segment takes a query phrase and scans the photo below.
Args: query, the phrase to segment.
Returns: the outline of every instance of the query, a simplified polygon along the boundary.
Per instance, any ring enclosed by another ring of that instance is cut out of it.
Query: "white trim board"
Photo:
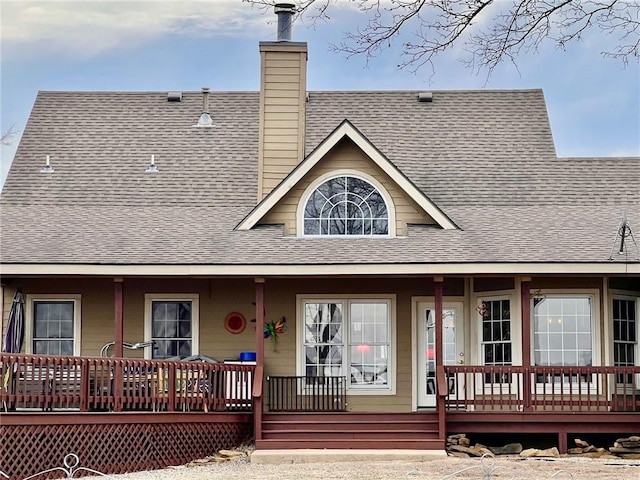
[[[7,264],[0,264],[0,276],[38,276],[61,275],[96,276],[288,276],[387,275],[478,275],[489,274],[524,275],[547,274],[570,275],[640,275],[640,263],[470,263],[440,264],[420,263],[404,264],[382,263],[360,264],[310,264],[232,265],[226,264],[204,265],[176,264],[170,265],[62,264]]]

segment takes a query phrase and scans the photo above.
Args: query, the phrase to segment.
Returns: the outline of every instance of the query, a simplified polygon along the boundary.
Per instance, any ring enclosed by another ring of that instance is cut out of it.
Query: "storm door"
[[[418,350],[417,386],[418,390],[417,407],[434,407],[436,403],[436,372],[435,315],[434,303],[419,302],[417,310],[417,335]],[[443,363],[447,365],[464,364],[464,352],[463,303],[443,303]],[[462,398],[464,387],[451,376],[448,380],[449,394],[457,394],[457,398]]]

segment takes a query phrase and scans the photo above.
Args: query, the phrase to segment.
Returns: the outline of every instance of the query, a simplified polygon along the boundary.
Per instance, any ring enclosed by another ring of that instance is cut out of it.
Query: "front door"
[[[433,303],[425,302],[418,302],[416,311],[418,316],[416,324],[417,328],[418,363],[417,372],[418,376],[417,381],[418,394],[417,407],[434,407],[436,403],[436,392],[435,361],[436,357],[435,330],[435,307]],[[443,361],[445,365],[464,364],[464,357],[463,304],[459,302],[443,304]],[[453,389],[462,387],[456,384],[451,378],[450,393],[454,393]]]

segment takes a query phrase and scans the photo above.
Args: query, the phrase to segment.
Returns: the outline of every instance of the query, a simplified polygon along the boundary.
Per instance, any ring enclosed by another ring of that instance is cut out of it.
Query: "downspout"
[[[264,363],[264,290],[265,278],[255,278],[255,285],[256,324],[255,336],[256,348],[256,366],[253,390],[254,428],[254,436],[256,443],[262,439],[262,421],[264,400],[263,399]]]

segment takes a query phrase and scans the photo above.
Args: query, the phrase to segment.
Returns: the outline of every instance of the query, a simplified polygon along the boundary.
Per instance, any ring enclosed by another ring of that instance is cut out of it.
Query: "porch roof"
[[[0,255],[3,275],[19,264],[190,265],[386,265],[390,274],[399,265],[482,263],[618,263],[636,261],[630,254],[609,256],[621,215],[625,209],[637,239],[640,235],[640,158],[560,158],[556,156],[542,92],[538,90],[517,91],[434,91],[432,103],[417,103],[417,92],[311,92],[307,109],[306,152],[312,151],[345,117],[450,218],[461,230],[445,230],[428,226],[410,226],[407,238],[296,238],[283,236],[280,226],[260,226],[244,232],[234,228],[255,206],[257,195],[258,93],[234,92],[211,93],[210,107],[215,127],[208,129],[193,128],[200,113],[201,94],[185,92],[182,103],[168,103],[166,93],[48,92],[39,93],[0,199]],[[39,173],[47,153],[56,172],[50,175]],[[159,173],[144,173],[151,155],[155,155]]]

